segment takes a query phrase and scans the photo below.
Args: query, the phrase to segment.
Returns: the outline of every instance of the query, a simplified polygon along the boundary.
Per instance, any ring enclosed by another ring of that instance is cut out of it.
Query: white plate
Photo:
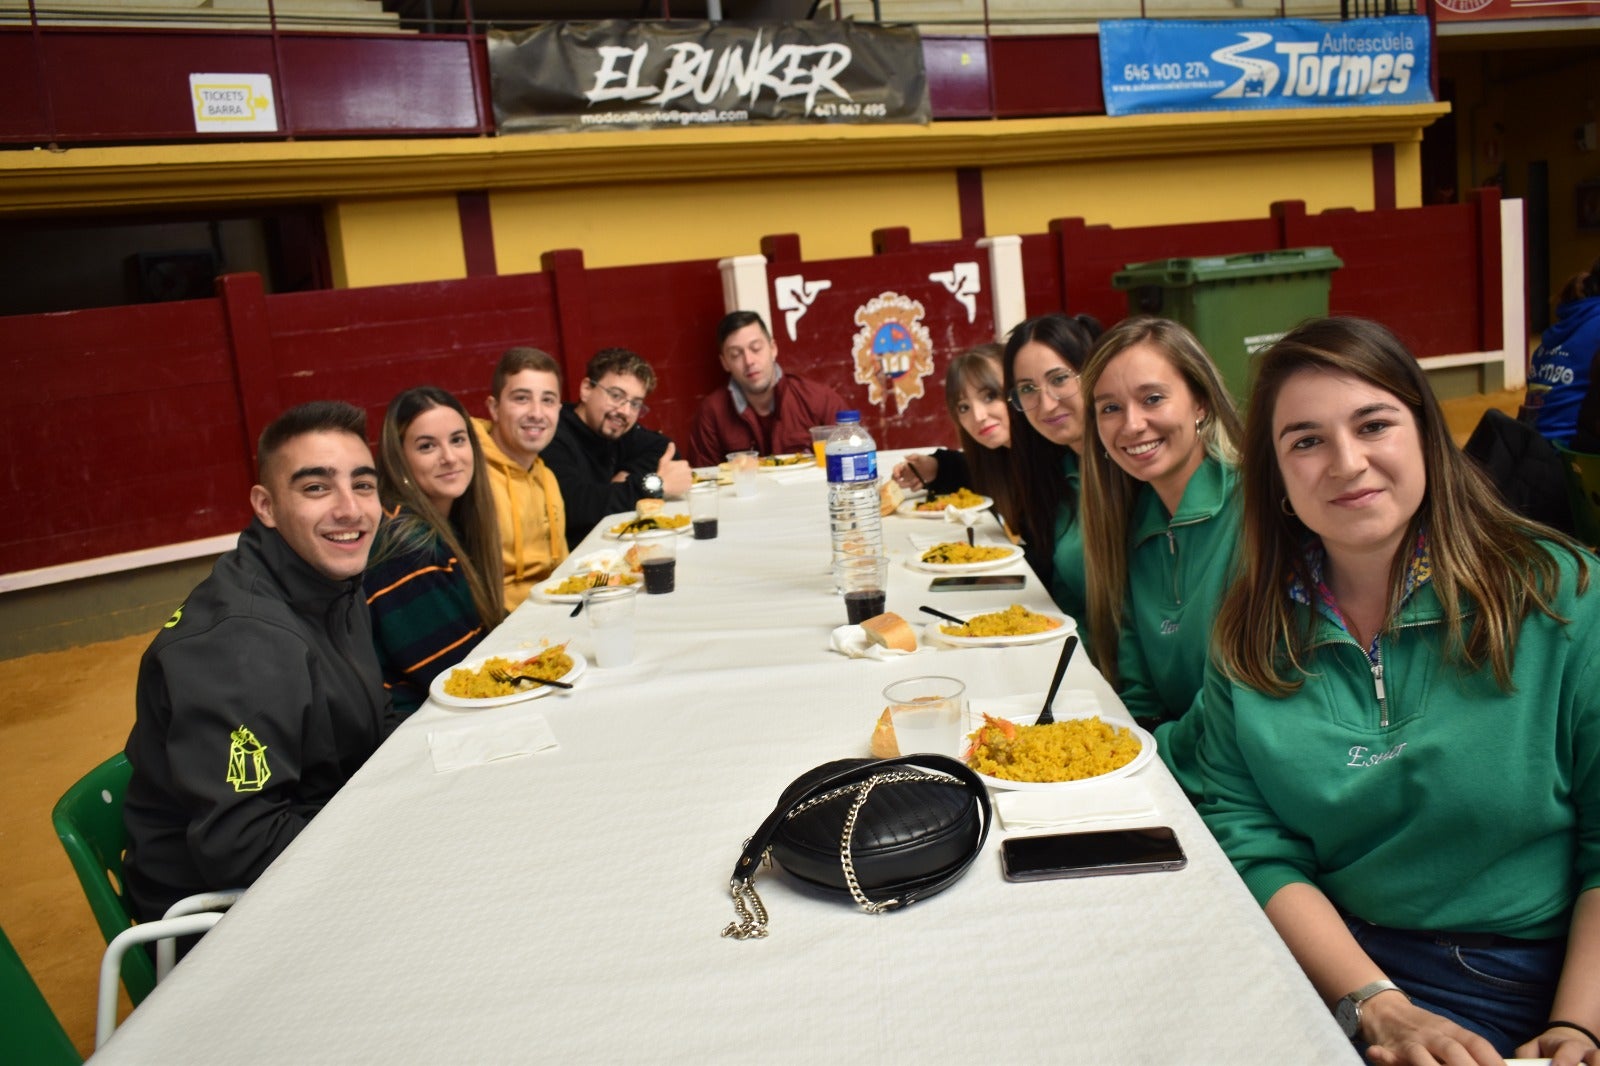
[[[1134,775],[1155,757],[1157,745],[1154,737],[1138,725],[1104,717],[1096,712],[1086,713],[1056,714],[1056,721],[1063,721],[1079,718],[1100,717],[1109,724],[1130,730],[1141,743],[1141,751],[1130,762],[1107,773],[1090,778],[1061,782],[1023,782],[1006,780],[975,772],[984,783],[992,789],[1013,791],[1060,791],[1095,785],[1104,781]],[[982,724],[982,715],[974,713],[962,738],[956,758],[962,758],[968,745],[970,735]],[[1031,725],[1037,720],[1038,712],[1034,711],[1028,714],[1003,716],[1019,725]]]
[[[612,527],[623,523],[612,522],[608,525],[603,534],[606,539],[615,540],[632,540],[637,538],[638,534],[632,533],[620,534],[612,532]],[[692,536],[694,525],[690,522],[672,531],[682,536]],[[670,517],[676,517],[677,514],[662,512]],[[653,530],[645,532],[656,532]]]
[[[534,596],[538,601],[554,604],[576,604],[582,600],[582,593],[555,593],[547,592],[543,586],[535,589]],[[635,579],[629,587],[643,589],[643,580],[640,575],[632,575]],[[559,585],[561,581],[555,581],[554,585]]]
[[[453,669],[476,670],[490,658],[503,658],[513,660],[530,657],[517,650],[463,662],[436,675],[429,689],[430,698],[443,706],[470,709],[487,709],[542,697],[560,690],[548,685],[540,685],[508,695],[483,699],[472,699],[453,696],[444,692],[444,686]],[[576,680],[586,669],[587,661],[581,654],[573,650],[569,644],[565,652],[573,659],[573,667],[560,680],[570,683]]]
[[[960,564],[938,564],[921,562],[921,556],[932,546],[913,549],[913,553],[905,561],[905,565],[911,569],[923,572],[950,575],[958,575],[982,572],[1002,568],[1022,559],[1023,555],[1022,549],[1014,545],[996,545],[990,544],[981,546],[1004,548],[1009,553],[1001,557],[986,561]],[[951,543],[960,539],[952,537]]]
[[[912,500],[908,497],[896,510],[896,514],[905,517],[924,519],[945,519],[945,509],[933,510],[917,510],[917,504],[925,502],[926,494],[923,499]],[[957,508],[958,511],[966,511],[979,512],[992,508],[994,499],[982,495],[980,504],[965,508]]]
[[[797,461],[779,465],[771,465],[763,464],[758,466],[759,471],[763,473],[776,473],[810,468],[815,469],[821,469],[816,465],[814,452],[796,452],[794,453],[780,453],[775,456],[767,456],[763,458],[793,458]]]
[[[944,643],[958,647],[988,647],[1044,643],[1061,639],[1076,631],[1076,622],[1070,617],[1058,612],[1045,610],[1034,611],[1030,608],[1031,613],[1059,620],[1062,624],[1053,629],[1037,633],[987,637],[968,637],[946,634],[939,628],[947,623],[941,620],[936,620],[928,624],[925,629],[927,640]],[[979,614],[994,613],[1005,608],[990,608],[982,610],[955,611],[947,612],[966,621]]]

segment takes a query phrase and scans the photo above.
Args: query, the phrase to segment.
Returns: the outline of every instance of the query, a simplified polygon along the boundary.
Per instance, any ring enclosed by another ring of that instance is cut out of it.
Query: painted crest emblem
[[[922,319],[926,311],[920,302],[892,292],[884,292],[854,312],[854,321],[859,328],[853,340],[854,381],[869,388],[869,402],[880,407],[885,406],[891,392],[896,402],[896,414],[903,413],[911,400],[926,395],[923,381],[934,369],[931,339]]]

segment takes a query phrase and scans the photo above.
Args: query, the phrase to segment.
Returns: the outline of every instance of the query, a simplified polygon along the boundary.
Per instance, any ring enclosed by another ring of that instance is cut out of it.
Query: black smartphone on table
[[[1186,857],[1171,827],[1145,827],[1129,829],[1008,837],[1002,843],[1002,865],[1005,878],[1011,881],[1028,881],[1182,869],[1187,865]]]
[[[975,575],[934,577],[930,583],[929,590],[934,592],[949,591],[1011,591],[1023,589],[1026,583],[1026,576],[1019,574],[1007,574],[1003,575]]]

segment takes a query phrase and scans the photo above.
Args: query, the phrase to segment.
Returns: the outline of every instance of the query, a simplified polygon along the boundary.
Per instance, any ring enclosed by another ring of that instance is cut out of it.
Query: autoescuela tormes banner
[[[1113,116],[1153,112],[1291,108],[1431,102],[1427,19],[1421,16],[1396,16],[1330,23],[1296,20],[1211,21],[1135,20],[1101,22],[1100,45],[1106,113]]]

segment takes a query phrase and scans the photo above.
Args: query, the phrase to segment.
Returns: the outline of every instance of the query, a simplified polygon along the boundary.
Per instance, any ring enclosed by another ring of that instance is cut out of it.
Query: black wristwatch
[[[648,472],[634,476],[634,487],[639,497],[660,499],[664,496],[662,478],[656,472]]]

